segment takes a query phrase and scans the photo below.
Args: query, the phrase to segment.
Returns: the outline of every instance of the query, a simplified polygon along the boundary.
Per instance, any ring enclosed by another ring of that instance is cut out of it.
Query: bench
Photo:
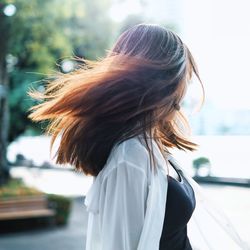
[[[7,220],[25,219],[28,218],[52,217],[55,215],[55,211],[52,209],[48,208],[48,201],[46,196],[44,195],[40,195],[38,196],[23,196],[12,198],[5,199],[0,200],[0,221]]]

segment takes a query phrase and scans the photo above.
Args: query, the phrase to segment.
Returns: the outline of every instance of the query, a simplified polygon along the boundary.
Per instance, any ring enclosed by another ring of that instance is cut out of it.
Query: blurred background
[[[27,110],[36,103],[25,93],[32,87],[43,91],[46,76],[57,71],[68,73],[77,67],[74,56],[89,59],[97,59],[102,57],[122,32],[133,25],[144,22],[160,24],[175,31],[189,47],[197,63],[205,89],[205,103],[199,112],[196,108],[201,98],[201,88],[197,79],[193,79],[183,103],[182,107],[190,122],[193,140],[200,145],[199,150],[191,153],[174,150],[175,157],[203,187],[205,192],[218,202],[232,221],[244,240],[250,245],[250,101],[249,93],[250,23],[249,9],[250,5],[248,0],[213,0],[207,1],[189,0],[33,0],[0,0],[0,229],[0,250],[25,249],[66,249],[77,250],[85,248],[85,243],[87,219],[84,204],[84,197],[92,183],[92,179],[74,171],[73,166],[57,166],[49,153],[50,138],[43,135],[45,123],[36,124],[27,119]]]

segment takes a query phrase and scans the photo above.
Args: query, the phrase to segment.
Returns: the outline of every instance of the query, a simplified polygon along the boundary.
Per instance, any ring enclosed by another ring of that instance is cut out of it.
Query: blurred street
[[[2,235],[0,235],[0,250],[52,250],[83,250],[85,245],[86,226],[87,220],[87,216],[83,202],[84,202],[84,197],[74,198],[71,216],[67,225],[62,227],[52,227],[41,229],[37,229],[33,230],[32,227],[30,230],[23,232],[10,233]]]
[[[84,204],[84,197],[91,186],[93,179],[82,174],[63,167],[54,165],[56,167],[48,168],[17,166],[12,166],[10,174],[14,177],[19,177],[23,179],[26,185],[37,188],[43,192],[75,197],[72,211],[68,225],[64,227],[30,230],[30,231],[0,235],[0,250],[31,250],[35,249],[58,250],[80,250],[84,249],[85,243],[87,220],[87,215]],[[209,152],[209,157],[212,161],[218,175],[226,176],[249,177],[249,170],[244,165],[240,165],[236,168],[237,159],[245,157],[245,164],[249,164],[246,153],[249,143],[249,137],[245,137],[244,140],[240,137],[197,137],[203,146],[195,155],[182,153],[177,151],[175,154],[180,163],[187,168],[187,170],[192,174],[192,159]],[[245,198],[249,196],[249,188],[230,186],[202,184],[204,190],[226,213],[231,220],[242,237],[250,246],[250,240],[248,236],[250,231],[250,199]],[[21,153],[26,157],[32,154],[34,162],[38,165],[45,160],[53,164],[48,157],[48,148],[49,138],[43,137],[29,137],[12,144],[9,148],[9,159],[12,160],[17,153]],[[246,146],[242,148],[233,147],[229,146],[235,144],[240,141],[245,142]],[[35,152],[42,152],[45,154],[36,156]],[[32,145],[39,145],[39,150],[37,147],[33,149]],[[230,154],[232,157],[229,159],[225,156]],[[230,153],[233,149],[234,154]],[[227,147],[221,145],[229,145]]]
[[[84,204],[84,197],[79,197],[74,199],[73,208],[68,225],[64,227],[55,227],[25,231],[25,232],[12,233],[0,235],[0,250],[45,250],[84,250],[85,248],[86,231],[87,221],[87,215]],[[235,187],[217,186],[203,185],[204,189],[208,195],[213,197],[214,201],[221,206],[231,220],[243,239],[250,245],[249,233],[250,217],[250,199],[245,198],[249,191],[247,188]]]

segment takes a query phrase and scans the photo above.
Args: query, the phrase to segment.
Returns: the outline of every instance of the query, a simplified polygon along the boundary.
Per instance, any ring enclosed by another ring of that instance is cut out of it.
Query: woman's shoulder
[[[132,166],[141,170],[146,174],[147,174],[149,161],[149,154],[147,150],[144,145],[140,141],[138,136],[133,137],[116,144],[112,150],[106,164],[107,171],[105,172],[109,172],[110,170],[120,166],[121,164],[119,163],[123,163],[123,165]]]
[[[140,142],[137,137],[133,137],[125,140],[122,142],[117,144],[113,147],[106,163],[103,168],[99,173],[94,179],[91,187],[86,195],[84,204],[87,206],[87,210],[90,210],[96,213],[99,209],[99,198],[102,193],[101,191],[104,183],[108,178],[112,180],[121,174],[125,173],[129,176],[140,176],[143,180],[146,174],[147,182],[149,185],[150,181],[148,167],[148,154],[146,149]],[[124,169],[117,169],[121,167],[122,168],[127,168],[125,172]],[[136,184],[136,182],[131,182],[132,184]]]

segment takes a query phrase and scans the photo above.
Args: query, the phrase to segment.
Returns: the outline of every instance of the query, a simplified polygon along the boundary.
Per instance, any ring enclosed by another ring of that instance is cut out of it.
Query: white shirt
[[[86,195],[84,203],[88,212],[88,221],[86,243],[86,250],[159,250],[159,245],[164,221],[168,184],[166,173],[166,162],[156,142],[152,139],[154,153],[157,167],[155,172],[151,171],[149,155],[143,140],[139,140],[141,135],[126,140],[119,144],[114,146],[104,167],[94,179],[93,183]],[[250,249],[248,248],[243,248],[243,244],[234,234],[227,237],[231,228],[218,229],[224,234],[220,236],[225,238],[226,244],[222,246],[221,242],[213,240],[211,244],[206,241],[207,236],[210,240],[216,237],[215,231],[216,227],[227,224],[224,219],[212,211],[213,218],[210,220],[211,212],[206,206],[206,215],[202,209],[198,209],[198,215],[193,214],[196,221],[193,232],[193,237],[189,236],[191,244],[202,247],[193,249],[233,249]],[[196,198],[202,205],[203,199],[193,181],[191,178],[188,179],[196,192]],[[207,215],[207,222],[215,221],[214,225],[210,228],[203,227],[203,232],[201,227]],[[241,248],[234,244],[231,238],[240,242]],[[208,237],[210,231],[212,236]],[[198,217],[198,227],[196,226]],[[202,217],[203,222],[199,222]],[[225,246],[228,248],[220,248]]]

